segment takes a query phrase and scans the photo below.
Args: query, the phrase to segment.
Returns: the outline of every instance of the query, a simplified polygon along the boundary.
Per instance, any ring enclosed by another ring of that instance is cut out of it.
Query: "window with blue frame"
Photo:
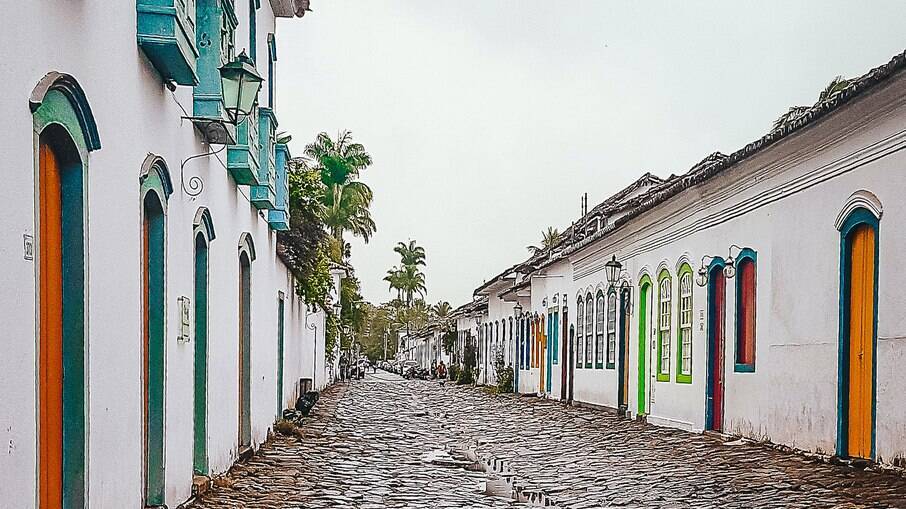
[[[744,249],[737,258],[736,263],[736,329],[737,337],[736,348],[735,371],[740,372],[753,372],[755,368],[756,299],[756,253],[750,249]]]

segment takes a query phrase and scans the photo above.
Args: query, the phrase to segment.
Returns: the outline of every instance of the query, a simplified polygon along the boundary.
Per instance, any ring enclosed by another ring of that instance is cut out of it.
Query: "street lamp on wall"
[[[736,274],[736,258],[743,249],[737,245],[734,244],[729,247],[729,255],[725,263],[724,270],[724,276],[729,279],[732,279]],[[736,256],[734,256],[734,248],[736,251]]]
[[[704,255],[701,260],[700,267],[697,272],[696,282],[698,286],[702,287],[706,286],[709,278],[709,266],[714,257],[709,255]]]
[[[724,262],[723,271],[725,278],[732,279],[736,274],[736,259],[743,248],[733,243],[729,248],[727,257]],[[698,286],[703,287],[707,285],[710,276],[710,272],[709,268],[715,257],[710,255],[704,255],[701,260],[701,265],[697,272],[696,282]]]
[[[236,59],[226,64],[219,69],[221,77],[222,97],[227,115],[233,124],[239,124],[250,114],[257,100],[263,79],[258,73],[248,55],[243,51]]]
[[[614,254],[611,260],[605,264],[606,275],[609,287],[615,286],[618,281],[622,267],[622,265],[616,258]]]

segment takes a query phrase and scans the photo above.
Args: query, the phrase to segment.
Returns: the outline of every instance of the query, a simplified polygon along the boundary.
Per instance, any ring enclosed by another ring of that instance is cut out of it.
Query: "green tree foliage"
[[[373,197],[373,193],[369,186],[358,180],[360,173],[372,164],[371,156],[365,150],[362,144],[353,142],[351,132],[342,130],[335,141],[324,131],[318,135],[314,143],[307,145],[304,152],[306,157],[310,160],[311,168],[319,173],[322,183],[327,187],[322,199],[324,207],[324,221],[341,254],[345,252],[345,243],[342,235],[348,231],[363,238],[366,243],[377,229],[371,216],[370,207]]]
[[[830,81],[820,93],[816,105],[832,98],[834,95],[843,90],[851,84],[852,80],[844,77],[842,75],[838,75]],[[793,106],[776,120],[773,125],[773,129],[775,130],[802,117],[802,116],[814,106]]]
[[[330,261],[328,236],[324,227],[323,216],[324,208],[321,200],[326,189],[318,173],[299,165],[291,165],[288,171],[290,218],[290,230],[277,233],[282,255],[287,261],[298,282],[297,292],[307,304],[328,309],[327,298],[332,287],[332,280],[329,270]]]
[[[452,307],[449,302],[445,301],[440,301],[432,307],[432,312],[435,318],[442,320],[447,318],[452,312]]]
[[[363,352],[373,361],[384,359],[384,347],[386,339],[387,359],[393,358],[397,350],[398,333],[401,325],[395,320],[395,312],[390,302],[377,306],[365,303],[365,309],[366,321],[361,341]]]
[[[531,252],[533,256],[538,254],[543,251],[551,248],[559,243],[562,235],[557,228],[549,227],[544,231],[542,231],[542,242],[540,247],[533,245],[527,246],[527,249]]]
[[[401,266],[409,266],[416,267],[426,265],[426,254],[424,248],[420,246],[417,246],[416,241],[410,240],[408,244],[399,241],[397,245],[393,250],[401,256]]]
[[[495,370],[495,374],[497,379],[497,387],[498,393],[509,393],[513,392],[514,378],[514,371],[512,366],[505,363],[503,353],[502,351],[497,351],[495,354],[493,366]]]

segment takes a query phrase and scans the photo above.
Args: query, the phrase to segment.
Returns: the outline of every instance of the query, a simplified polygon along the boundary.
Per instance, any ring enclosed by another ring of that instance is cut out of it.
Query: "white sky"
[[[382,277],[399,259],[392,249],[396,242],[414,239],[427,250],[428,301],[449,300],[454,307],[470,300],[474,287],[527,256],[526,245],[540,242],[541,230],[550,224],[562,229],[579,215],[581,193],[588,192],[591,207],[649,170],[660,176],[683,172],[715,150],[730,153],[768,131],[774,119],[792,105],[814,103],[820,90],[836,75],[857,76],[906,49],[906,3],[898,1],[846,2],[842,1],[660,2],[536,0],[314,0],[306,18],[282,22],[278,30],[279,128],[291,132],[296,155],[319,132],[350,129],[376,161],[362,177],[376,193],[372,211],[379,230],[368,245],[353,239],[353,260],[366,299],[380,303],[392,297]]]

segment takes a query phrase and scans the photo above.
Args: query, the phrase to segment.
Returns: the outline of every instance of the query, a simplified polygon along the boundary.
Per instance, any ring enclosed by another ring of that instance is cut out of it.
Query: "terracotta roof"
[[[664,202],[683,191],[704,182],[789,136],[807,127],[889,78],[906,67],[906,50],[885,63],[852,80],[847,87],[809,108],[796,119],[786,123],[729,155],[718,152],[710,154],[681,175],[671,175],[663,180],[648,172],[628,186],[597,205],[587,214],[580,218],[580,222],[593,214],[610,214],[627,211],[624,215],[585,238],[573,243],[572,234],[577,228],[575,223],[564,231],[561,242],[549,250],[544,250],[507,270],[526,273],[536,271],[546,267],[606,236],[638,216]],[[657,186],[643,194],[629,199],[622,199],[645,183],[652,183]],[[479,288],[484,288],[507,273],[503,273]]]

